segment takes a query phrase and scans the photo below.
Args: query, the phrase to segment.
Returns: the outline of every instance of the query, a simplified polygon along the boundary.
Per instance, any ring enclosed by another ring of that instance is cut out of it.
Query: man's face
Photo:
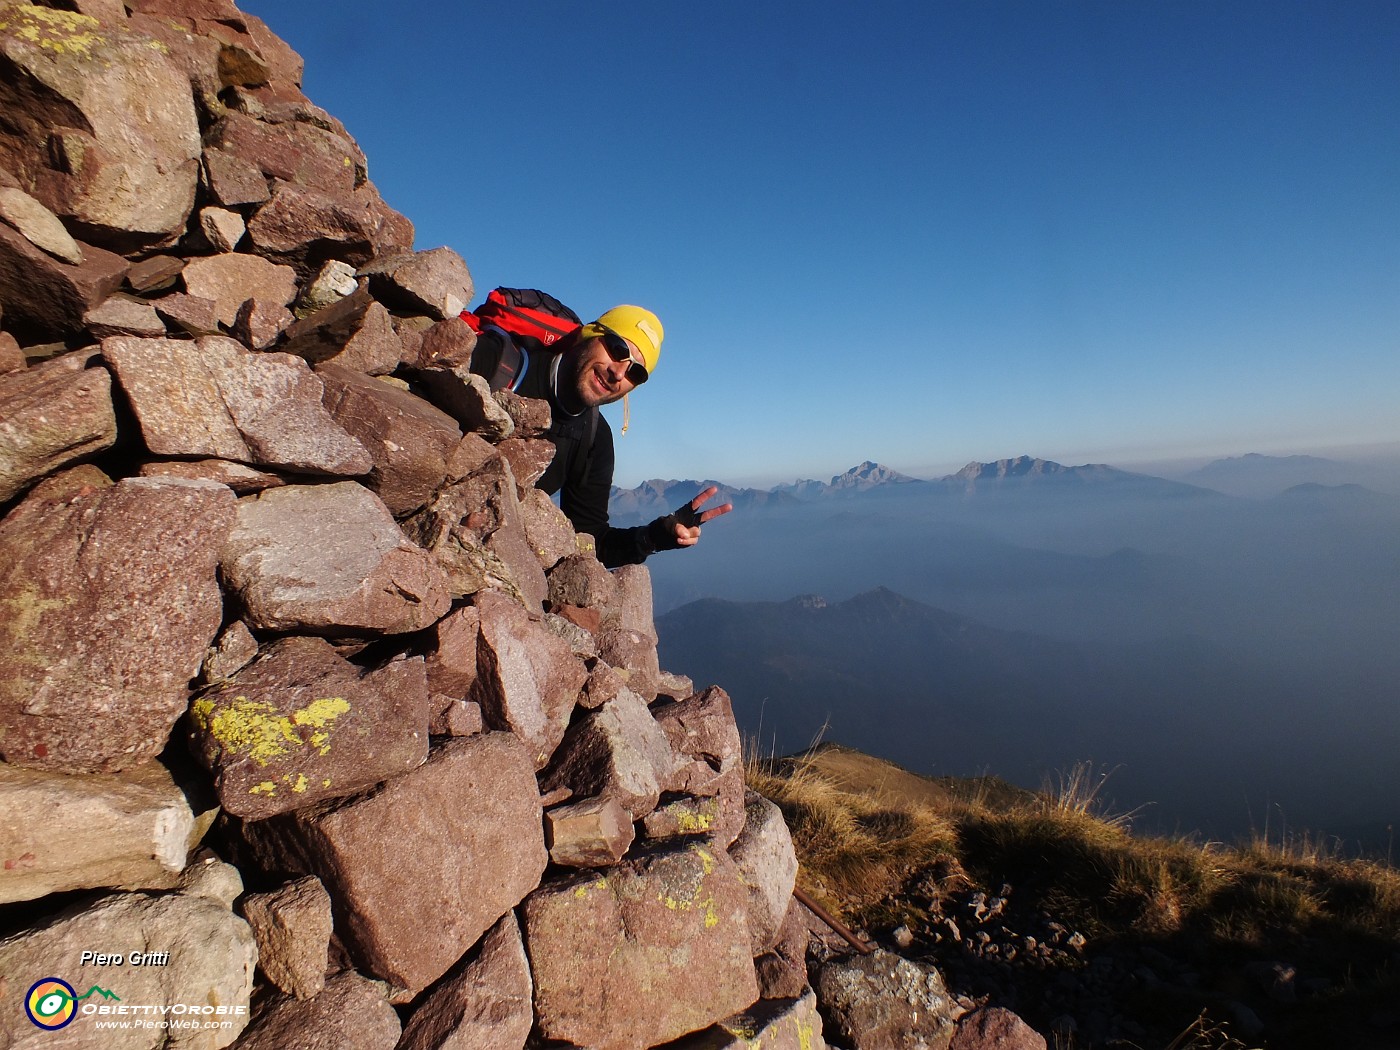
[[[578,345],[574,351],[575,365],[574,386],[580,400],[586,407],[594,407],[615,402],[635,388],[636,384],[626,377],[633,360],[614,360],[599,336]],[[632,347],[634,358],[640,362],[640,354]]]

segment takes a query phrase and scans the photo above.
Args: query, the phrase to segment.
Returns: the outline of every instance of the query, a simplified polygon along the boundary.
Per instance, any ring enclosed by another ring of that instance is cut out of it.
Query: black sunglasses
[[[613,361],[630,361],[625,377],[636,387],[647,381],[648,375],[646,367],[633,359],[631,347],[623,337],[609,329],[599,326],[603,333],[599,336]]]

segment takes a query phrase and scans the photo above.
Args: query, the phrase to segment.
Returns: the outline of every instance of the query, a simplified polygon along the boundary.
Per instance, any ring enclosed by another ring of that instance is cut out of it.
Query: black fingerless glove
[[[676,525],[682,525],[688,528],[700,526],[700,512],[696,510],[688,502],[671,514],[654,520],[648,527],[648,535],[655,551],[679,549],[680,545],[676,536]]]

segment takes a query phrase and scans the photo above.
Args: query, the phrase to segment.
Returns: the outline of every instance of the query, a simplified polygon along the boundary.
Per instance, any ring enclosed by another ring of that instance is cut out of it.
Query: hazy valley
[[[973,466],[937,481],[915,481],[868,463],[830,481],[729,492],[737,511],[707,530],[705,542],[684,556],[657,560],[653,571],[663,664],[700,680],[726,683],[746,730],[780,753],[806,747],[818,733],[933,775],[992,772],[1029,787],[1086,758],[1113,773],[1106,791],[1120,809],[1144,806],[1139,826],[1231,837],[1249,830],[1320,830],[1384,854],[1400,802],[1400,688],[1400,593],[1400,501],[1385,470],[1309,457],[1222,460],[1195,475],[1248,496],[1102,466],[1068,467],[1027,458]],[[694,495],[697,481],[649,484],[614,496],[617,520],[646,520]]]

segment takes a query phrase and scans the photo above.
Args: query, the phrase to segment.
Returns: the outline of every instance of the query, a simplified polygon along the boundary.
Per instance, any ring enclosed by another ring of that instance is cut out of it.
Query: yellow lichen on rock
[[[199,728],[209,733],[225,752],[248,758],[261,766],[309,744],[323,755],[329,752],[329,732],[315,733],[306,741],[297,731],[297,727],[314,727],[318,729],[330,729],[337,718],[350,710],[350,705],[340,697],[318,699],[288,717],[276,713],[272,705],[265,701],[251,701],[245,696],[238,696],[224,706],[207,697],[196,701],[190,711]]]
[[[6,9],[0,17],[0,32],[9,32],[13,37],[35,45],[56,55],[73,55],[89,57],[95,44],[102,40],[101,23],[94,17],[74,12],[21,4]]]

